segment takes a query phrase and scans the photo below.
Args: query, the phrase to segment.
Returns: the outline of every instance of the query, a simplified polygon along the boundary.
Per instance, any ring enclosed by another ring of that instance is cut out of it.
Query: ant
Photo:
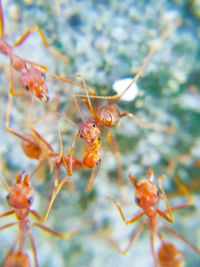
[[[2,1],[0,0],[0,53],[9,57],[9,73],[10,79],[9,102],[9,106],[11,109],[12,101],[12,97],[17,97],[26,96],[26,92],[19,93],[15,93],[14,90],[13,73],[13,69],[21,74],[19,78],[21,86],[27,91],[44,103],[49,101],[49,95],[46,83],[46,74],[48,74],[54,78],[75,86],[82,87],[78,84],[70,81],[65,78],[79,77],[79,75],[75,75],[67,76],[63,78],[49,72],[47,68],[44,66],[30,61],[22,58],[14,54],[13,49],[23,44],[32,33],[37,32],[39,35],[45,48],[52,54],[59,59],[65,62],[69,63],[69,58],[62,55],[57,51],[50,47],[41,31],[37,26],[33,26],[32,28],[28,30],[20,37],[18,41],[11,46],[7,42],[5,37],[4,24],[4,19],[2,5]],[[10,119],[8,116],[8,120]]]
[[[170,208],[164,191],[161,185],[161,181],[166,177],[163,175],[158,178],[158,184],[161,192],[161,196],[157,186],[153,182],[153,172],[150,168],[148,174],[148,179],[142,179],[139,183],[129,174],[129,179],[135,189],[135,202],[137,206],[142,210],[137,212],[135,216],[130,220],[126,220],[122,211],[119,205],[115,199],[111,197],[107,197],[112,201],[118,210],[120,214],[122,219],[126,225],[132,224],[139,220],[142,216],[146,215],[147,219],[142,222],[136,230],[132,236],[128,245],[126,249],[122,250],[119,247],[113,240],[109,240],[110,244],[121,254],[126,254],[129,250],[134,241],[147,223],[149,225],[150,235],[151,249],[153,257],[154,262],[154,266],[157,266],[157,262],[156,255],[154,249],[154,238],[155,232],[162,241],[161,235],[158,229],[157,215],[161,216],[164,220],[170,223],[173,223],[173,216],[172,211],[179,210],[188,207],[193,204],[193,200],[186,188],[185,188],[177,178],[174,178],[175,183],[179,186],[180,189],[188,199],[187,203],[176,206]],[[163,228],[168,232],[175,236],[185,243],[198,254],[200,255],[200,250],[193,245],[178,233],[167,226],[163,224]],[[167,208],[165,210],[161,211],[157,206],[159,203],[162,196]],[[165,214],[168,212],[169,216]]]
[[[62,239],[66,239],[71,237],[76,233],[78,229],[76,229],[66,234],[62,234],[55,231],[39,223],[33,222],[26,218],[30,213],[38,221],[40,222],[41,219],[37,212],[31,209],[31,207],[34,201],[34,194],[29,175],[24,172],[20,172],[16,177],[14,185],[10,188],[3,178],[1,178],[2,182],[4,186],[8,192],[7,199],[8,205],[13,209],[0,215],[1,218],[9,216],[15,214],[17,222],[12,222],[0,227],[0,231],[10,228],[16,225],[20,226],[19,227],[19,232],[16,240],[13,245],[9,251],[3,264],[4,267],[11,266],[25,266],[30,266],[30,260],[28,256],[24,250],[24,246],[26,235],[28,235],[30,242],[34,260],[34,266],[37,267],[38,263],[35,244],[32,234],[31,229],[32,226],[39,228],[45,232]],[[18,248],[17,252],[13,251],[18,241]]]
[[[84,166],[82,162],[77,159],[73,157],[73,153],[74,147],[72,146],[69,154],[63,155],[63,149],[61,133],[57,122],[57,127],[59,136],[60,146],[60,153],[55,152],[51,145],[35,130],[34,126],[48,115],[55,109],[57,108],[57,103],[54,104],[53,110],[48,112],[40,118],[33,122],[31,118],[32,108],[34,103],[34,99],[32,99],[32,103],[28,120],[28,126],[31,132],[23,135],[16,132],[8,124],[9,132],[21,139],[21,147],[26,157],[37,160],[39,163],[37,167],[32,171],[31,176],[35,174],[46,162],[48,162],[50,169],[51,174],[55,168],[55,178],[53,194],[50,202],[44,217],[42,221],[44,223],[50,211],[54,201],[57,195],[60,190],[59,188],[59,184],[60,168],[63,166],[65,169],[68,176],[72,176],[72,172],[75,171]],[[64,178],[62,182],[61,187],[67,182],[71,183],[69,178]],[[57,115],[56,117],[56,123],[57,121]]]
[[[101,166],[101,130],[99,122],[94,118],[91,118],[87,121],[86,122],[80,111],[80,113],[83,123],[79,126],[74,123],[70,120],[64,115],[57,113],[57,117],[58,116],[62,117],[74,125],[78,130],[78,132],[75,137],[73,141],[72,150],[73,152],[74,150],[76,141],[77,141],[78,137],[86,141],[86,145],[82,162],[83,167],[90,168],[92,168],[92,172],[89,181],[87,189],[87,190],[91,192],[92,186],[100,170]],[[72,168],[72,164],[73,154],[74,153],[72,152],[70,156],[70,168]],[[95,172],[97,165],[99,167],[98,168],[95,174]],[[62,151],[61,154],[62,156]]]
[[[115,154],[117,163],[118,177],[120,186],[124,185],[122,170],[120,159],[120,155],[118,147],[113,137],[110,133],[109,128],[113,127],[118,125],[121,118],[126,117],[130,117],[136,121],[141,127],[145,128],[149,128],[160,131],[164,131],[170,134],[174,132],[173,127],[163,126],[156,124],[150,123],[146,123],[137,118],[136,116],[131,113],[126,112],[121,114],[117,106],[116,105],[120,100],[122,96],[141,76],[145,68],[149,62],[153,55],[160,47],[153,45],[149,47],[149,52],[138,72],[132,81],[129,85],[121,94],[117,94],[113,96],[96,96],[94,91],[86,87],[85,81],[83,79],[83,88],[87,95],[75,95],[73,96],[75,104],[79,112],[81,117],[84,122],[81,126],[79,132],[80,137],[84,139],[88,142],[88,137],[95,135],[96,141],[100,136],[100,129],[101,125],[104,126],[107,136],[108,140],[112,147]],[[91,113],[91,118],[86,122],[83,117],[79,108],[79,103],[83,102]],[[177,21],[165,30],[162,34],[159,39],[160,42],[168,36],[171,30],[179,25],[179,21]],[[99,108],[98,104],[97,99],[108,99],[114,101],[114,103],[109,103]],[[90,98],[94,99],[94,108],[92,105]],[[78,97],[85,98],[78,101],[75,99]],[[81,133],[86,131],[87,137]],[[86,102],[85,96],[88,100]],[[91,95],[88,95],[90,91]],[[95,133],[98,132],[98,135]]]

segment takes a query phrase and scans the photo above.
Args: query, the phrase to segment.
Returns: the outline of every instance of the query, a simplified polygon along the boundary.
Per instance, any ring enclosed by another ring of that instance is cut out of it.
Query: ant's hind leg
[[[13,47],[15,47],[19,46],[24,43],[29,36],[34,32],[37,32],[39,35],[46,49],[48,49],[52,55],[59,59],[60,60],[66,63],[68,63],[70,62],[69,58],[63,55],[56,50],[54,48],[50,47],[41,31],[37,26],[33,26],[32,28],[28,30],[22,35],[18,41],[14,43]]]
[[[119,253],[123,255],[125,255],[130,249],[132,245],[136,238],[142,230],[145,224],[145,222],[143,222],[134,232],[132,236],[126,249],[122,250],[120,248],[118,244],[113,240],[109,238],[108,241],[113,248]]]
[[[120,114],[120,118],[127,116],[135,120],[137,124],[143,128],[152,129],[156,131],[158,131],[165,132],[169,134],[173,134],[174,132],[174,128],[171,126],[162,125],[154,123],[148,123],[144,122],[131,113],[125,112],[127,113]]]
[[[187,245],[194,251],[199,255],[200,255],[200,249],[199,249],[192,244],[186,239],[181,235],[174,230],[169,227],[165,225],[161,226],[168,232],[173,235],[177,238],[179,239]]]
[[[34,267],[38,267],[39,266],[38,263],[36,251],[36,248],[33,236],[31,230],[29,230],[28,233],[29,238],[31,246],[31,248],[33,255]]]
[[[117,145],[114,139],[111,135],[108,129],[106,127],[106,130],[107,138],[109,142],[113,149],[115,157],[116,157],[117,167],[118,176],[118,180],[119,184],[121,187],[124,186],[124,182],[123,175],[122,167],[120,159],[120,153]]]

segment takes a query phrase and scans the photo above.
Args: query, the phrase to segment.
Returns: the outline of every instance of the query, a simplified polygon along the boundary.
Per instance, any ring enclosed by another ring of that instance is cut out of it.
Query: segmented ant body
[[[178,179],[173,179],[180,188],[181,191],[185,194],[188,199],[188,202],[184,204],[178,206],[170,207],[163,189],[161,185],[161,181],[166,177],[163,175],[158,178],[158,184],[161,191],[161,195],[167,207],[168,208],[162,211],[157,207],[160,200],[160,194],[157,187],[153,182],[153,173],[151,169],[149,169],[149,174],[148,179],[143,179],[138,183],[130,174],[129,177],[130,181],[135,188],[135,202],[137,206],[141,209],[131,220],[126,220],[121,209],[119,205],[113,197],[107,197],[112,200],[119,212],[124,222],[128,225],[133,223],[145,215],[147,219],[142,222],[133,234],[127,247],[125,250],[121,250],[117,244],[112,240],[108,240],[111,244],[118,252],[122,254],[126,254],[130,248],[136,238],[142,230],[147,223],[149,225],[151,245],[151,249],[153,257],[154,262],[154,266],[157,266],[157,258],[154,249],[154,237],[155,233],[162,242],[162,237],[158,229],[157,215],[161,216],[165,220],[170,223],[173,223],[173,218],[172,211],[173,211],[185,208],[193,204],[193,201],[186,188],[182,185]],[[173,234],[175,236],[185,243],[197,253],[200,254],[200,250],[193,245],[178,233],[167,226],[163,225],[162,227],[169,233]],[[169,216],[165,214],[168,212]]]
[[[6,217],[15,214],[17,219],[17,222],[10,223],[1,227],[0,226],[0,231],[11,227],[15,225],[19,225],[19,232],[16,241],[10,250],[4,262],[3,266],[7,267],[14,266],[30,266],[30,260],[27,254],[25,253],[24,248],[25,237],[28,235],[33,253],[34,259],[34,267],[38,266],[38,264],[35,245],[31,230],[31,227],[34,226],[42,230],[59,238],[65,239],[70,237],[77,232],[77,229],[66,234],[61,234],[39,223],[34,222],[34,223],[27,219],[28,215],[30,214],[34,216],[36,220],[40,222],[41,219],[37,212],[31,209],[34,199],[34,194],[29,175],[21,171],[16,177],[16,180],[14,185],[10,188],[5,181],[1,179],[8,192],[7,201],[12,210],[8,212],[1,214],[0,217]],[[17,252],[14,251],[17,241],[18,243],[18,248]]]

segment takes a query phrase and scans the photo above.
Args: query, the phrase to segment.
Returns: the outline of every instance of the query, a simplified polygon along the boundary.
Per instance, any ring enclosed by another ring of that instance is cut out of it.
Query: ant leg
[[[42,220],[41,221],[42,225],[45,222],[51,209],[54,202],[56,198],[62,187],[65,183],[70,183],[69,177],[68,177],[64,179],[63,179],[61,183],[56,187],[54,188],[52,196],[46,211],[44,216]]]
[[[161,181],[166,177],[163,175],[159,177],[158,180],[158,184],[161,191],[162,197],[167,207],[167,210],[170,216],[170,218],[163,212],[158,209],[157,208],[157,213],[167,221],[170,223],[173,223],[173,215],[170,207],[168,203],[167,198],[161,184]]]
[[[89,181],[87,189],[87,191],[91,191],[93,184],[100,170],[101,166],[101,162],[100,160],[98,168],[96,172],[96,174],[94,174],[97,164],[97,162],[95,165],[92,170],[92,171]]]
[[[12,215],[16,213],[14,212],[16,211],[12,210],[11,211],[3,213],[4,214],[0,214],[0,218],[6,217]]]
[[[130,249],[132,245],[136,238],[142,230],[145,224],[145,222],[143,222],[143,223],[139,225],[139,226],[134,232],[132,236],[126,249],[125,250],[121,250],[117,243],[113,240],[112,239],[108,239],[108,241],[113,248],[119,253],[123,255],[125,255]]]
[[[34,210],[30,210],[30,214],[34,217],[39,221],[41,220],[41,218],[39,214]]]
[[[5,190],[9,193],[10,191],[10,187],[6,181],[0,173],[0,179],[2,183]]]
[[[69,63],[70,61],[71,60],[67,57],[63,55],[56,50],[54,48],[50,47],[41,31],[40,30],[37,26],[33,26],[32,28],[28,30],[22,35],[18,41],[14,43],[13,47],[15,47],[19,46],[24,43],[29,36],[34,32],[37,32],[39,35],[43,43],[45,48],[50,51],[50,53],[57,58],[62,61],[66,63]]]
[[[0,1],[0,38],[4,39],[5,38],[4,27],[4,18],[3,14],[2,1]]]
[[[173,134],[174,132],[174,128],[171,126],[160,125],[158,124],[152,123],[148,123],[144,122],[139,119],[134,115],[131,113],[125,112],[127,113],[120,114],[120,118],[127,116],[130,117],[135,120],[138,124],[140,126],[143,128],[153,129],[153,130],[165,132],[169,134]]]
[[[153,256],[154,266],[155,267],[157,267],[157,260],[155,252],[154,241],[154,229],[150,229],[150,236],[151,250]]]
[[[130,220],[126,220],[124,215],[122,211],[120,206],[115,199],[109,196],[105,197],[109,199],[110,199],[114,204],[118,210],[120,214],[122,219],[126,225],[132,224],[134,223],[144,215],[144,212],[140,212],[136,213],[136,215]]]
[[[31,246],[31,248],[33,255],[34,263],[34,267],[38,267],[39,266],[38,263],[36,251],[36,248],[33,236],[31,231],[29,228],[28,234]]]
[[[186,208],[192,205],[194,205],[194,202],[192,197],[187,189],[181,182],[178,178],[174,177],[173,180],[179,188],[182,193],[184,194],[188,201],[187,203],[180,205],[172,207],[171,206],[171,210],[175,211],[178,210]]]
[[[124,186],[124,182],[123,175],[122,167],[120,157],[120,153],[117,145],[113,137],[110,133],[108,129],[106,127],[105,130],[106,128],[107,138],[113,149],[115,156],[117,164],[118,180],[119,184],[121,187]]]
[[[141,77],[146,67],[150,61],[155,52],[157,52],[160,48],[160,43],[169,36],[170,33],[173,32],[174,29],[180,25],[180,20],[177,20],[167,27],[155,43],[155,45],[149,45],[149,50],[147,55],[137,73],[128,86],[123,92],[116,94],[112,96],[90,96],[90,98],[97,99],[102,99],[115,100],[118,102],[123,95],[124,94],[128,91],[133,84]],[[85,95],[76,95],[80,97],[85,97]]]
[[[165,225],[163,225],[163,227],[166,231],[170,233],[179,239],[186,244],[199,255],[200,255],[200,249],[199,249],[192,244],[186,239],[181,235],[174,230],[169,227]]]
[[[63,239],[67,239],[71,238],[74,234],[76,234],[79,229],[80,228],[75,228],[75,229],[66,234],[62,234],[55,231],[41,224],[35,223],[32,224],[32,225],[38,228],[39,228],[45,232],[50,234],[58,238]]]
[[[10,223],[0,227],[0,231],[7,229],[17,224],[19,224],[19,222],[13,222],[15,223]]]

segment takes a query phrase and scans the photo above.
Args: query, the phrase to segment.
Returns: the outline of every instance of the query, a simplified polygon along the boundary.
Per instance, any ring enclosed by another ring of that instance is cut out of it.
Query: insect
[[[92,172],[89,181],[88,185],[87,190],[90,191],[95,180],[98,174],[101,167],[101,150],[100,152],[101,146],[101,131],[99,122],[94,118],[90,118],[87,122],[84,118],[80,112],[81,117],[83,121],[83,123],[79,126],[74,123],[73,124],[78,130],[78,131],[74,139],[72,147],[72,151],[74,151],[76,140],[77,142],[78,136],[86,142],[86,145],[82,162],[83,166],[87,168],[92,168]],[[66,116],[61,114],[57,113],[57,116],[59,116],[63,117],[68,121],[72,123]],[[72,165],[72,158],[73,154],[70,155],[71,159],[70,161],[70,165]],[[98,168],[95,174],[95,172],[97,165],[99,167]]]
[[[5,260],[3,266],[7,267],[10,266],[30,266],[30,260],[28,256],[24,250],[24,245],[26,236],[28,236],[33,254],[34,262],[34,266],[38,266],[38,263],[35,244],[31,230],[32,226],[39,228],[45,232],[57,237],[63,239],[69,238],[77,232],[77,229],[74,230],[66,234],[61,234],[39,223],[31,221],[27,218],[30,213],[36,220],[40,222],[41,219],[37,212],[31,209],[31,207],[34,201],[34,192],[31,184],[29,175],[24,172],[20,172],[16,177],[14,185],[10,187],[1,176],[1,179],[4,186],[8,192],[7,199],[8,205],[13,209],[0,215],[1,218],[9,216],[15,214],[16,218],[16,222],[9,223],[1,227],[0,226],[0,230],[4,230],[12,227],[18,224],[19,230],[16,240],[13,244],[7,255]],[[18,248],[16,251],[14,250],[18,242]]]
[[[107,197],[114,203],[120,214],[122,219],[126,225],[133,224],[145,215],[147,219],[143,221],[135,231],[131,238],[129,243],[126,249],[122,250],[119,247],[113,240],[109,240],[110,244],[121,254],[126,254],[129,250],[134,241],[147,223],[149,225],[150,235],[151,249],[153,257],[154,262],[154,266],[157,266],[157,259],[154,248],[154,236],[156,233],[161,240],[161,235],[158,228],[158,224],[157,217],[158,215],[168,222],[173,224],[173,216],[172,211],[179,210],[187,207],[193,204],[193,200],[186,188],[185,188],[176,177],[174,180],[184,194],[188,199],[187,203],[176,206],[170,208],[164,191],[161,185],[161,181],[166,177],[163,175],[158,178],[158,183],[161,193],[161,197],[157,187],[153,182],[153,171],[149,168],[148,179],[142,179],[139,183],[129,174],[129,179],[135,189],[135,204],[139,207],[141,211],[137,212],[135,216],[131,220],[126,220],[122,211],[119,205],[115,199],[111,197]],[[178,238],[185,243],[197,253],[200,255],[200,250],[194,246],[188,241],[178,233],[166,225],[163,225],[164,230],[172,234]],[[167,208],[162,211],[157,207],[162,196]],[[169,216],[165,213],[168,212]]]
[[[55,175],[54,188],[51,200],[48,207],[44,217],[42,221],[43,222],[45,221],[50,211],[54,201],[58,193],[60,170],[63,165],[68,176],[70,176],[71,176],[73,171],[75,171],[84,166],[82,162],[77,159],[73,157],[73,145],[70,150],[69,154],[63,154],[63,150],[62,139],[59,127],[57,126],[59,136],[60,146],[60,153],[55,152],[51,145],[35,130],[34,126],[43,119],[51,113],[57,108],[57,102],[52,109],[34,122],[32,124],[32,117],[31,119],[32,110],[34,102],[34,99],[32,99],[32,103],[30,113],[28,120],[28,125],[30,132],[23,135],[18,133],[12,129],[10,125],[6,125],[10,133],[17,137],[21,139],[21,147],[23,152],[28,158],[36,160],[39,162],[37,167],[33,171],[30,176],[32,176],[46,163],[48,162],[50,169],[51,174],[55,168]],[[69,177],[62,180],[62,185],[66,182],[70,182]],[[56,120],[57,123],[57,117]]]
[[[0,1],[0,53],[9,57],[9,74],[10,78],[9,103],[10,108],[12,104],[12,97],[16,97],[27,96],[26,92],[16,93],[14,90],[13,69],[21,74],[19,78],[21,86],[32,95],[33,95],[41,101],[45,103],[49,100],[49,95],[46,82],[46,74],[48,74],[54,78],[63,81],[67,83],[81,87],[79,84],[67,80],[66,78],[79,77],[79,75],[66,76],[65,78],[58,77],[57,75],[50,73],[46,67],[42,65],[38,64],[22,58],[18,56],[14,53],[14,48],[15,48],[23,44],[27,39],[33,32],[37,32],[39,35],[45,48],[56,57],[61,60],[65,62],[69,63],[69,58],[62,55],[57,51],[50,47],[41,31],[37,26],[33,26],[32,28],[28,30],[20,37],[18,41],[13,44],[12,46],[7,43],[5,35],[4,26],[4,19],[2,5],[2,1]]]
[[[82,132],[86,129],[90,129],[90,133],[89,136],[92,136],[92,128],[95,132],[93,133],[96,134],[96,128],[100,133],[100,125],[104,126],[108,140],[112,147],[116,158],[119,183],[122,187],[124,185],[122,169],[119,150],[116,142],[113,137],[110,133],[109,128],[111,128],[118,125],[121,118],[126,117],[130,117],[136,121],[141,127],[145,128],[149,128],[160,131],[164,131],[168,133],[173,133],[174,130],[173,127],[155,124],[156,123],[146,123],[142,121],[133,114],[128,112],[121,113],[116,105],[120,100],[122,96],[131,86],[134,83],[141,77],[145,68],[149,62],[153,55],[159,48],[159,47],[155,45],[149,47],[149,52],[138,72],[132,81],[126,89],[120,94],[113,96],[96,96],[94,91],[86,87],[85,81],[83,79],[83,87],[87,95],[74,95],[75,104],[80,113],[81,117],[84,122],[81,127],[82,131],[80,131],[80,137],[84,138]],[[86,122],[84,120],[79,108],[79,103],[84,103],[90,112],[92,117]],[[179,25],[179,21],[177,21],[165,30],[159,39],[159,43],[165,39],[169,34],[171,30]],[[97,99],[109,99],[111,103],[104,105],[99,108]],[[90,127],[91,121],[95,123],[96,127]],[[91,97],[95,103],[93,108],[91,101]],[[77,96],[82,98],[78,101],[76,100]]]

